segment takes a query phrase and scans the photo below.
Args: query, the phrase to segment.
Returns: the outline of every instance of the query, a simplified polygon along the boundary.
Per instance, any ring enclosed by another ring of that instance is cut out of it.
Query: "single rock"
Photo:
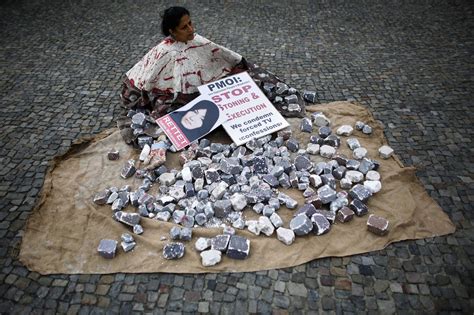
[[[379,181],[380,179],[380,175],[377,171],[371,170],[370,171],[369,170],[365,176],[366,180],[375,181]]]
[[[217,184],[216,188],[213,189],[211,194],[215,200],[221,199],[225,193],[229,185],[223,181],[221,181]]]
[[[382,217],[371,214],[368,219],[367,224],[367,229],[371,232],[377,235],[382,236],[387,234],[388,232],[389,221]]]
[[[348,125],[342,125],[337,129],[336,134],[342,136],[350,136],[352,134],[353,130],[352,126]]]
[[[368,181],[364,181],[363,185],[373,194],[375,194],[379,192],[382,188],[381,182],[379,181],[374,181],[366,180]]]
[[[355,124],[355,129],[361,131],[362,131],[362,130],[365,125],[365,123],[361,121],[357,121]]]
[[[143,162],[144,161],[147,159],[149,154],[150,154],[151,149],[149,145],[147,144],[145,144],[140,154],[139,159],[139,160]]]
[[[357,216],[362,216],[368,213],[368,207],[361,201],[357,199],[355,199],[350,203],[349,208],[354,211]]]
[[[304,91],[303,94],[303,99],[307,102],[313,104],[316,102],[317,94],[316,92],[312,91]]]
[[[261,231],[261,227],[258,221],[254,220],[248,220],[246,223],[249,231],[256,235],[259,235]]]
[[[290,228],[295,234],[299,236],[303,235],[307,235],[313,228],[312,222],[311,221],[306,215],[302,214],[295,216],[290,222]]]
[[[306,150],[308,154],[315,155],[317,155],[320,151],[320,145],[318,144],[308,143],[307,148]]]
[[[363,148],[364,147],[360,147],[353,150],[353,157],[358,160],[362,160],[361,159],[367,156],[367,149]]]
[[[258,224],[260,225],[260,229],[261,233],[264,233],[265,235],[270,236],[272,235],[274,231],[274,227],[271,221],[268,217],[264,216],[260,216],[262,217],[259,217]]]
[[[263,181],[269,184],[271,187],[276,188],[280,184],[278,179],[274,176],[270,174],[266,174],[262,176]]]
[[[323,143],[324,145],[328,145],[333,147],[336,148],[340,147],[340,142],[341,144],[340,138],[336,135],[330,135],[324,139]]]
[[[200,253],[202,265],[206,267],[213,266],[217,264],[221,261],[222,252],[218,250],[210,249],[211,250],[207,250]]]
[[[306,156],[302,155],[298,155],[295,159],[294,163],[297,170],[301,171],[302,170],[310,170],[312,167],[312,163],[310,159]]]
[[[185,227],[180,230],[180,234],[179,239],[184,241],[188,241],[192,239],[192,229],[188,227]]]
[[[387,159],[391,157],[393,155],[394,151],[392,148],[386,145],[383,146],[378,149],[378,150],[380,157],[384,158],[382,159]]]
[[[142,226],[139,224],[137,224],[133,226],[133,233],[139,235],[143,234],[144,231]]]
[[[236,259],[244,259],[248,257],[250,250],[250,240],[241,236],[235,235],[231,235],[226,254],[229,258]]]
[[[330,231],[331,226],[329,222],[326,218],[326,217],[319,213],[316,213],[311,217],[311,221],[313,225],[313,230],[316,235],[321,235],[326,233]]]
[[[111,191],[108,189],[106,189],[100,192],[99,192],[94,196],[93,201],[95,203],[98,205],[105,205],[107,202],[111,194]],[[117,195],[116,199],[118,196],[118,195],[119,194],[115,193]]]
[[[136,242],[121,242],[122,250],[123,248],[124,252],[128,252],[134,249],[136,245]]]
[[[140,222],[140,215],[137,213],[129,213],[121,211],[118,211],[114,213],[113,217],[115,220],[125,224],[133,227],[134,226]]]
[[[279,202],[285,204],[285,206],[289,209],[294,209],[298,204],[298,202],[292,198],[285,194],[280,192],[278,195]]]
[[[211,247],[212,249],[222,251],[220,252],[225,252],[227,249],[231,235],[228,235],[224,234],[222,235],[218,235],[212,238],[211,241]]]
[[[313,130],[312,123],[310,119],[305,117],[306,118],[302,118],[300,124],[300,130],[303,132],[311,133]]]
[[[354,211],[347,207],[344,207],[338,211],[336,217],[339,222],[344,223],[349,221],[352,220],[352,219],[354,215]]]
[[[123,167],[121,173],[121,177],[125,179],[131,177],[136,172],[135,161],[133,160],[128,160]]]
[[[330,123],[329,119],[322,113],[320,112],[316,112],[311,115],[314,125],[318,126],[319,127],[328,126]]]
[[[332,211],[330,211],[322,209],[316,209],[315,213],[322,215],[328,220],[330,224],[333,224],[335,222],[336,212]]]
[[[275,228],[279,228],[279,227],[283,226],[283,222],[281,218],[277,213],[273,213],[270,217],[270,220],[273,225]]]
[[[367,158],[363,158],[361,161],[360,165],[358,169],[361,173],[366,174],[369,172],[367,171],[373,170],[375,167],[375,163],[371,160]]]
[[[282,242],[286,245],[290,245],[294,242],[295,238],[295,233],[290,229],[289,229],[281,227],[277,228],[277,239]]]
[[[170,243],[165,245],[163,249],[163,257],[170,260],[173,259],[178,259],[183,257],[185,252],[185,247],[183,243],[177,242],[175,243]]]
[[[319,128],[318,133],[319,136],[324,139],[328,137],[332,132],[331,128],[327,126],[323,126]]]
[[[327,204],[333,201],[337,198],[336,195],[336,191],[329,186],[327,185],[323,185],[325,186],[320,187],[317,192],[318,192],[318,196],[323,204]]]
[[[365,124],[362,130],[363,133],[366,134],[370,135],[372,132],[372,127],[366,124],[366,126]]]
[[[123,233],[121,236],[121,240],[126,243],[130,243],[135,241],[134,240],[133,236],[128,233]]]
[[[291,138],[286,141],[286,147],[287,147],[289,151],[294,152],[298,151],[299,147],[299,145],[298,141],[294,138]]]
[[[164,173],[160,175],[158,179],[159,180],[161,185],[167,186],[171,186],[172,185],[176,182],[176,178],[174,173]]]
[[[247,201],[246,196],[240,193],[235,193],[235,194],[231,196],[230,201],[234,210],[237,211],[242,211],[247,205]]]
[[[358,185],[353,186],[349,193],[349,194],[353,199],[357,199],[363,202],[366,202],[372,195],[372,193],[364,186],[360,184],[356,184]]]
[[[332,158],[332,156],[336,153],[336,149],[333,147],[328,145],[324,145],[320,147],[320,155],[323,157],[328,158]]]
[[[268,168],[265,157],[261,156],[256,156],[254,159],[253,168],[254,172],[258,174],[264,174],[268,173]]]
[[[334,176],[330,173],[328,174],[322,174],[320,177],[322,181],[323,185],[327,185],[333,189],[334,190],[336,190],[336,180]]]
[[[360,162],[356,160],[352,159],[350,160],[348,160],[346,164],[346,168],[349,170],[358,170],[359,166],[360,166]]]
[[[112,150],[108,152],[107,156],[109,160],[118,160],[120,156],[119,151],[117,150]]]
[[[199,252],[206,250],[211,247],[211,238],[199,237],[195,243],[195,246],[196,250],[201,251]]]
[[[234,228],[239,229],[244,229],[245,227],[245,220],[241,218],[239,218],[233,222],[232,225]]]
[[[352,182],[350,183],[358,183],[363,181],[364,177],[364,176],[361,172],[353,170],[350,170],[345,173],[345,178]]]
[[[99,254],[100,255],[105,258],[110,259],[114,258],[116,254],[116,251],[118,242],[114,240],[108,239],[101,239],[99,243],[97,250]]]
[[[346,141],[346,142],[348,146],[351,150],[354,150],[361,147],[360,142],[359,143],[358,139],[354,138],[348,138]]]

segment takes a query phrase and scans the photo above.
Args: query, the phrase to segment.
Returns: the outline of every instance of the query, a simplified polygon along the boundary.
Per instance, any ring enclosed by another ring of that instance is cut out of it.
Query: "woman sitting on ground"
[[[291,88],[271,73],[247,61],[239,54],[217,44],[195,33],[190,14],[188,10],[182,7],[170,7],[164,11],[162,22],[162,32],[166,37],[127,72],[122,85],[121,97],[123,105],[133,112],[126,114],[130,117],[134,111],[146,111],[155,119],[177,109],[195,98],[199,95],[198,86],[217,80],[223,77],[246,71],[262,89],[278,110],[286,117],[303,116],[305,103],[297,90]],[[136,142],[137,132],[133,131],[133,137],[128,130],[129,136],[122,134],[127,143]],[[127,123],[119,120],[118,124],[121,130],[127,128]],[[284,96],[291,96],[291,102],[286,100]]]

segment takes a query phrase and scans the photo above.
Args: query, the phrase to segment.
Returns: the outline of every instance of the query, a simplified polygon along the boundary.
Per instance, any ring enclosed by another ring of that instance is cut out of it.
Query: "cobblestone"
[[[56,156],[66,152],[74,141],[112,127],[120,112],[118,96],[121,76],[151,47],[160,41],[158,11],[175,2],[146,0],[135,2],[122,0],[105,3],[98,1],[10,1],[0,3],[2,30],[0,38],[0,86],[4,92],[1,96],[0,169],[0,313],[59,313],[78,314],[152,312],[269,313],[273,312],[306,313],[325,310],[337,312],[408,313],[473,312],[473,271],[474,189],[472,92],[473,4],[467,0],[445,1],[295,1],[289,9],[287,1],[257,1],[227,2],[223,5],[185,1],[201,34],[238,52],[274,73],[297,88],[318,91],[318,102],[354,100],[369,108],[383,126],[388,142],[405,165],[417,167],[417,175],[428,192],[456,224],[457,230],[453,235],[393,244],[380,251],[343,258],[319,259],[297,267],[251,273],[192,275],[160,274],[67,275],[42,276],[25,268],[16,257],[25,225],[42,188],[48,163]],[[222,20],[233,27],[222,27]]]

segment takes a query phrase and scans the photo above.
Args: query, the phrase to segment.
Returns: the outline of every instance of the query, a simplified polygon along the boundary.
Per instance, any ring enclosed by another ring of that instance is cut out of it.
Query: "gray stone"
[[[331,211],[335,212],[339,210],[343,207],[348,205],[348,199],[345,197],[338,197],[338,198],[330,203],[330,211]]]
[[[218,235],[212,238],[211,241],[211,247],[212,249],[222,251],[220,252],[225,252],[227,249],[231,235],[228,235],[224,234],[222,235]]]
[[[239,229],[244,229],[245,227],[245,220],[241,218],[239,218],[233,222],[232,225],[234,228]]]
[[[281,218],[277,213],[273,213],[270,217],[270,220],[273,225],[275,228],[279,228],[279,227],[283,226],[283,222]]]
[[[361,131],[362,131],[363,127],[364,129],[365,123],[361,121],[357,121],[355,124],[355,129]]]
[[[328,145],[324,145],[320,147],[320,155],[323,157],[328,158],[332,158],[332,156],[336,153],[336,149],[333,147]]]
[[[366,134],[370,135],[372,132],[373,131],[371,126],[367,125],[364,125],[363,129],[362,130],[363,133]]]
[[[290,229],[279,227],[277,230],[277,239],[287,245],[291,245],[294,242],[295,238],[295,233]]]
[[[114,161],[114,160],[118,160],[120,158],[120,154],[118,150],[113,150],[109,151],[107,155],[108,159]]]
[[[254,158],[253,167],[253,171],[258,174],[264,174],[268,173],[268,168],[267,163],[265,157],[261,156],[257,156]]]
[[[361,147],[360,143],[359,143],[358,139],[354,138],[348,138],[346,141],[346,142],[348,146],[351,150],[354,150]]]
[[[220,176],[218,172],[215,168],[210,168],[206,170],[205,169],[204,173],[206,181],[207,184],[211,184],[220,180]]]
[[[218,250],[210,249],[211,250],[207,250],[200,253],[202,265],[206,267],[213,266],[217,264],[221,261],[222,252]]]
[[[208,220],[208,219],[205,213],[199,213],[194,216],[196,224],[200,225],[201,226],[205,225]]]
[[[300,124],[300,130],[303,132],[311,133],[313,130],[312,123],[310,119],[305,117],[306,118],[302,118]]]
[[[320,187],[317,192],[320,199],[323,204],[327,204],[335,200],[336,198],[336,191],[329,186],[327,185],[323,185],[325,186]]]
[[[136,245],[136,242],[121,242],[121,246],[124,251],[124,252],[128,252],[134,249]]]
[[[185,227],[180,230],[179,239],[184,241],[188,241],[192,239],[192,229],[187,227]]]
[[[367,158],[363,158],[361,161],[361,163],[358,169],[361,173],[366,174],[367,174],[367,172],[374,169],[375,167],[375,163],[371,160]]]
[[[312,163],[310,159],[306,156],[302,155],[298,155],[295,159],[294,163],[297,170],[310,170],[312,167]]]
[[[372,193],[364,186],[360,184],[356,184],[358,185],[353,186],[351,190],[350,189],[349,194],[353,199],[357,199],[363,202],[366,202],[372,195]]]
[[[345,176],[346,171],[346,167],[344,166],[339,166],[333,170],[332,175],[333,175],[335,179],[340,180]]]
[[[121,171],[121,177],[125,179],[130,177],[133,176],[136,171],[135,162],[134,160],[128,160],[123,167]]]
[[[309,143],[307,145],[307,150],[306,148],[307,153],[313,155],[317,155],[320,151],[320,146],[319,144]]]
[[[129,243],[134,242],[134,239],[132,235],[128,233],[123,233],[121,236],[121,240],[126,243]]]
[[[269,184],[271,187],[276,188],[280,184],[278,179],[274,176],[270,174],[266,174],[262,176],[263,181]]]
[[[357,199],[353,199],[355,200],[352,200],[349,206],[350,209],[354,211],[357,216],[362,216],[368,213],[368,209],[366,205],[361,201]]]
[[[144,231],[142,226],[139,224],[137,224],[133,226],[133,233],[139,235],[143,234]]]
[[[182,258],[184,255],[185,251],[185,247],[183,243],[177,242],[175,243],[170,243],[165,245],[163,249],[163,256],[164,258],[169,260]]]
[[[160,211],[162,212],[158,212],[155,216],[155,219],[161,221],[165,222],[169,221],[169,220],[171,216],[170,212],[164,211]]]
[[[97,250],[99,254],[100,255],[105,258],[110,259],[114,258],[116,254],[116,251],[118,242],[114,240],[108,239],[101,239],[99,243]]]
[[[317,94],[316,92],[312,91],[304,91],[303,94],[303,98],[306,102],[314,104],[316,102]]]
[[[384,158],[382,159],[387,159],[391,157],[393,155],[394,151],[392,148],[386,145],[383,146],[378,149],[378,150],[380,157]]]
[[[356,160],[352,159],[351,159],[349,160],[348,160],[346,164],[346,168],[349,170],[358,170],[359,166],[360,166],[360,162]]]
[[[113,218],[118,221],[132,227],[139,223],[141,218],[139,214],[137,213],[129,213],[121,211],[118,211],[114,213]]]
[[[324,145],[328,145],[333,147],[336,148],[340,147],[340,142],[341,144],[340,138],[336,135],[330,135],[324,139],[323,143]]]
[[[327,126],[330,124],[330,120],[322,113],[320,112],[316,112],[311,115],[311,119],[312,118],[314,125],[315,125],[319,127]]]
[[[270,217],[274,212],[275,214],[275,208],[269,205],[265,205],[263,209],[262,214],[267,217]]]
[[[280,192],[278,195],[278,201],[279,199],[280,203],[285,204],[285,206],[289,209],[294,209],[298,204],[298,202],[289,196],[285,194]]]
[[[146,122],[146,118],[145,114],[141,113],[136,113],[138,114],[133,115],[132,120],[132,124],[136,125],[138,127],[144,128]]]
[[[324,139],[328,137],[332,132],[331,128],[327,126],[323,126],[318,129],[318,135],[322,138]]]
[[[320,175],[320,177],[322,181],[323,185],[327,185],[333,189],[334,190],[336,190],[336,180],[334,176],[330,173],[328,174],[324,174]]]
[[[176,181],[176,177],[174,173],[162,173],[158,178],[159,181],[161,185],[168,186],[169,186],[173,185]]]
[[[336,216],[336,212],[332,211],[330,211],[322,209],[316,209],[315,211],[315,215],[316,213],[322,215],[328,220],[330,224],[333,224],[335,221]]]
[[[352,183],[358,183],[363,181],[364,177],[364,176],[361,172],[353,170],[350,170],[345,173],[345,178],[349,180]]]
[[[241,236],[235,235],[231,235],[229,243],[227,249],[226,254],[229,258],[236,259],[244,259],[248,257],[250,252],[250,240]]]
[[[295,216],[290,222],[290,228],[295,234],[299,236],[306,235],[313,229],[313,226],[311,221],[306,215],[302,214]]]
[[[225,218],[232,210],[232,204],[230,200],[217,200],[214,204],[214,215],[218,218]]]
[[[329,222],[324,215],[323,215],[319,213],[315,213],[311,218],[311,221],[313,225],[313,230],[316,235],[321,235],[326,233],[330,231],[331,226]]]
[[[112,206],[111,208],[113,212],[116,212],[122,210],[124,208],[124,204],[122,200],[123,199],[117,198],[117,200],[116,198],[112,204]]]

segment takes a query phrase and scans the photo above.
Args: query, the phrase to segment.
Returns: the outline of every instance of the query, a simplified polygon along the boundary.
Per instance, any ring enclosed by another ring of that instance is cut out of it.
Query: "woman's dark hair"
[[[195,104],[192,108],[187,111],[179,111],[179,109],[169,114],[170,115],[188,139],[197,134],[205,135],[209,132],[218,120],[220,113],[218,107],[213,102],[206,100],[202,100]],[[189,111],[199,110],[200,109],[206,109],[207,111],[202,126],[198,128],[190,130],[186,128],[181,124],[181,120],[184,115]]]
[[[186,8],[178,6],[174,6],[164,10],[164,11],[162,15],[162,32],[165,36],[169,36],[170,34],[169,30],[171,29],[173,30],[179,25],[180,21],[181,18],[185,15],[190,15],[189,11]]]

